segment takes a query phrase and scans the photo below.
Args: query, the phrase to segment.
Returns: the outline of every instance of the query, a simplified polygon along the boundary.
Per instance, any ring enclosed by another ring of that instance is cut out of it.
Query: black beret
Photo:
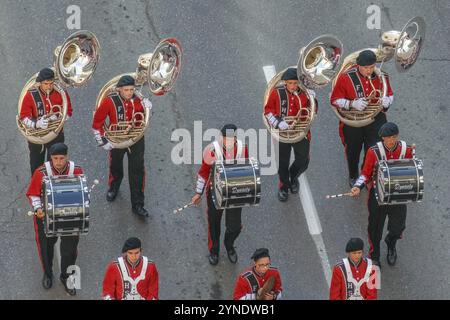
[[[54,71],[52,69],[48,68],[43,68],[39,73],[36,79],[36,82],[41,82],[47,80],[53,80],[55,77]]]
[[[295,68],[288,68],[283,74],[281,80],[298,80],[297,71],[297,69]]]
[[[346,246],[346,251],[347,253],[357,251],[363,250],[364,246],[364,243],[362,239],[358,238],[351,238],[348,242]]]
[[[123,75],[119,80],[116,86],[116,87],[133,86],[135,85],[135,80],[132,76],[128,75]]]
[[[135,237],[130,237],[132,238],[127,239],[123,246],[122,251],[123,254],[129,250],[140,248],[141,248],[141,240]]]
[[[221,130],[222,136],[226,136],[231,137],[235,136],[235,131],[237,130],[237,126],[233,124],[227,124],[223,126]]]
[[[48,153],[49,151],[50,156],[55,155],[67,155],[68,151],[68,148],[66,144],[59,142],[61,143],[56,143],[54,144],[50,147]]]
[[[356,63],[360,66],[369,66],[375,64],[377,59],[376,56],[376,54],[371,50],[364,50],[360,52],[356,60]]]
[[[384,137],[393,136],[399,134],[399,130],[398,126],[394,123],[390,122],[386,122],[388,123],[383,124],[380,129],[378,133],[380,137]]]
[[[267,248],[260,248],[256,250],[252,256],[251,259],[253,259],[255,262],[260,259],[266,257],[270,258],[269,251]]]

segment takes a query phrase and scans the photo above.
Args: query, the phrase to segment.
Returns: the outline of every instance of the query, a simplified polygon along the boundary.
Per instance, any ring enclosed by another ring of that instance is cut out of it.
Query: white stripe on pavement
[[[308,226],[309,231],[315,244],[317,250],[328,287],[330,287],[331,279],[331,269],[322,235],[322,228],[309,184],[305,172],[299,178],[299,183],[300,189],[299,196]],[[270,65],[268,66],[264,66],[263,69],[267,84],[276,74],[275,66]]]

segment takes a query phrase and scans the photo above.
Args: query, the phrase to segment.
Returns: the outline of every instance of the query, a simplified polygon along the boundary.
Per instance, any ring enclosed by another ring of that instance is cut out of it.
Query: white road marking
[[[305,172],[299,178],[299,196],[308,226],[309,231],[315,244],[317,250],[328,287],[330,287],[331,279],[331,268],[322,235],[322,228],[309,184]],[[268,66],[264,66],[263,69],[267,84],[276,74],[275,66],[270,65]]]

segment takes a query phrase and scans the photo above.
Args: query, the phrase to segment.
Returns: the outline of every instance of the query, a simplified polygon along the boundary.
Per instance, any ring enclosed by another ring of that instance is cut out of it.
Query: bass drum
[[[215,207],[218,209],[237,208],[251,206],[255,206],[259,204],[261,197],[261,189],[260,170],[258,161],[254,158],[228,161],[216,160],[213,171],[212,198]]]
[[[422,160],[416,159],[400,159],[396,160],[385,160],[379,161],[376,171],[375,184],[375,194],[378,204],[383,205],[391,205],[415,202],[421,202],[423,198],[424,188],[423,165]]]
[[[43,182],[43,201],[45,210],[44,231],[47,237],[87,235],[89,228],[89,216],[90,197],[86,179],[83,175],[78,176],[68,176],[44,177]]]

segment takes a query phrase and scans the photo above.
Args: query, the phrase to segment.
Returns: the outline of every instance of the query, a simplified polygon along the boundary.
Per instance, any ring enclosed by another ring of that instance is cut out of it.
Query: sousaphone
[[[54,105],[50,112],[42,117],[48,118],[56,115],[56,120],[50,121],[47,129],[31,129],[25,126],[20,119],[20,114],[23,100],[28,91],[34,87],[37,88],[38,84],[36,80],[38,73],[34,74],[27,82],[21,92],[18,103],[18,114],[16,117],[16,122],[20,132],[29,142],[36,144],[45,144],[50,142],[56,138],[62,129],[67,118],[68,106],[66,95],[64,91],[67,87],[80,87],[86,83],[92,76],[98,64],[100,57],[101,48],[97,38],[91,31],[81,30],[74,33],[67,38],[62,45],[57,47],[54,51],[54,63],[52,69],[55,73],[54,89],[61,94],[62,102],[61,106]]]
[[[273,129],[264,115],[264,108],[267,103],[271,91],[275,88],[283,85],[282,76],[288,68],[284,69],[273,77],[266,88],[263,105],[263,121],[266,127],[274,138],[278,141],[285,143],[295,143],[302,140],[307,134],[316,116],[316,112],[317,106],[314,98],[308,93],[307,89],[314,89],[323,87],[333,80],[339,70],[343,47],[341,41],[332,35],[322,35],[312,41],[305,47],[300,50],[300,54],[297,66],[292,66],[289,68],[296,68],[299,81],[299,87],[308,97],[310,105],[306,108],[301,108],[296,116],[286,116],[285,120],[291,128],[284,130]]]
[[[395,65],[398,72],[402,73],[410,70],[417,60],[424,42],[426,26],[423,17],[415,17],[408,21],[401,31],[388,31],[383,33],[378,48],[367,48],[376,54],[377,59],[377,63],[381,63],[380,67],[375,67],[375,72],[380,79],[382,84],[382,90],[376,90],[374,89],[369,97],[369,104],[363,111],[353,110],[344,110],[331,106],[339,119],[341,121],[347,125],[354,127],[363,127],[373,122],[378,113],[382,111],[381,101],[387,94],[387,83],[382,70],[383,63],[392,59],[395,61]],[[362,50],[360,50],[352,53],[344,59],[343,64],[338,74],[332,84],[333,89],[339,76],[355,66],[357,57]]]
[[[136,86],[140,86],[140,89],[134,92],[138,97],[143,98],[141,91],[143,86],[147,84],[150,93],[158,96],[162,96],[171,90],[180,73],[182,62],[182,47],[176,38],[169,38],[161,41],[152,53],[142,54],[138,59],[138,65],[136,72],[121,74],[109,80],[100,91],[97,97],[95,108],[97,110],[102,100],[111,93],[117,91],[116,86],[119,79],[125,75],[131,75],[135,80]],[[105,124],[104,128],[105,132],[105,136],[115,149],[124,149],[130,147],[141,139],[149,125],[151,113],[146,107],[143,112],[135,112],[132,121],[121,121],[116,124]]]

